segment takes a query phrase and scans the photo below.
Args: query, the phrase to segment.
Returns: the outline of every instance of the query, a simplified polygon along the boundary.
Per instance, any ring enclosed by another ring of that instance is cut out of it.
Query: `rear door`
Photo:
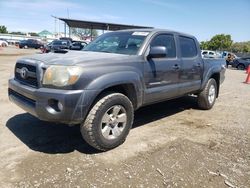
[[[167,50],[167,54],[166,57],[156,58],[148,58],[144,65],[144,69],[145,87],[146,87],[145,94],[145,99],[146,103],[153,103],[158,101],[167,99],[172,98],[178,95],[178,92],[180,60],[177,58],[176,41],[174,35],[166,33],[167,34],[161,33],[154,36],[150,43],[148,47],[148,52],[151,47],[158,46],[165,46]]]
[[[199,47],[197,43],[193,38],[184,36],[179,36],[178,39],[181,61],[180,80],[179,79],[180,85],[180,91],[179,89],[180,94],[186,94],[200,89],[203,70],[203,64],[201,56],[202,55],[197,52],[201,52],[197,49]]]

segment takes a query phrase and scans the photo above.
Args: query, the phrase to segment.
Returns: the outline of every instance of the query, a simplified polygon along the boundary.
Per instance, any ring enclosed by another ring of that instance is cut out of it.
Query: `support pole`
[[[91,26],[91,40],[92,42],[93,30],[93,26]]]
[[[64,24],[64,37],[66,37],[66,21]]]

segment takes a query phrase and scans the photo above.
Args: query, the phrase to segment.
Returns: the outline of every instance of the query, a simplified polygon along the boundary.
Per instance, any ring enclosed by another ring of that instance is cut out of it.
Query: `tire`
[[[133,105],[129,99],[124,95],[120,93],[110,93],[105,95],[98,101],[95,104],[90,111],[85,121],[80,128],[81,133],[84,139],[88,144],[97,149],[102,151],[106,151],[114,148],[122,144],[125,140],[128,134],[133,123],[134,113]]]
[[[207,83],[203,91],[202,92],[198,94],[198,104],[199,108],[203,109],[204,110],[208,110],[212,108],[215,102],[217,97],[218,87],[216,82],[215,79],[211,78],[210,78]]]
[[[237,67],[238,70],[245,70],[245,65],[243,64],[239,64]]]

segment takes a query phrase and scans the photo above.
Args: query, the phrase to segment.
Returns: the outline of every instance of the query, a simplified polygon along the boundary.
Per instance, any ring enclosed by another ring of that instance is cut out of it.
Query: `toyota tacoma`
[[[135,30],[125,30],[105,33],[92,42],[81,51],[64,51],[60,53],[38,54],[19,59],[16,63],[13,78],[9,80],[8,92],[10,100],[26,111],[40,119],[46,121],[64,123],[72,125],[79,124],[81,133],[86,142],[95,148],[104,151],[117,147],[124,142],[133,123],[134,111],[143,106],[192,94],[196,95],[199,108],[207,110],[212,108],[219,94],[220,84],[224,81],[225,59],[202,59],[198,40],[190,35],[173,31],[157,29],[139,29]]]

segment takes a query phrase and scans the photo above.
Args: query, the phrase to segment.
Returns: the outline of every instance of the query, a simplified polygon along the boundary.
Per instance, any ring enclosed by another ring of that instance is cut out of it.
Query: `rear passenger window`
[[[180,39],[180,43],[181,53],[182,57],[195,57],[197,54],[197,50],[195,41],[191,38],[185,37],[179,37]]]
[[[172,58],[176,57],[176,49],[175,44],[174,37],[173,35],[161,34],[157,36],[151,41],[150,47],[151,45],[151,47],[158,46],[165,46],[167,50],[167,58]]]

